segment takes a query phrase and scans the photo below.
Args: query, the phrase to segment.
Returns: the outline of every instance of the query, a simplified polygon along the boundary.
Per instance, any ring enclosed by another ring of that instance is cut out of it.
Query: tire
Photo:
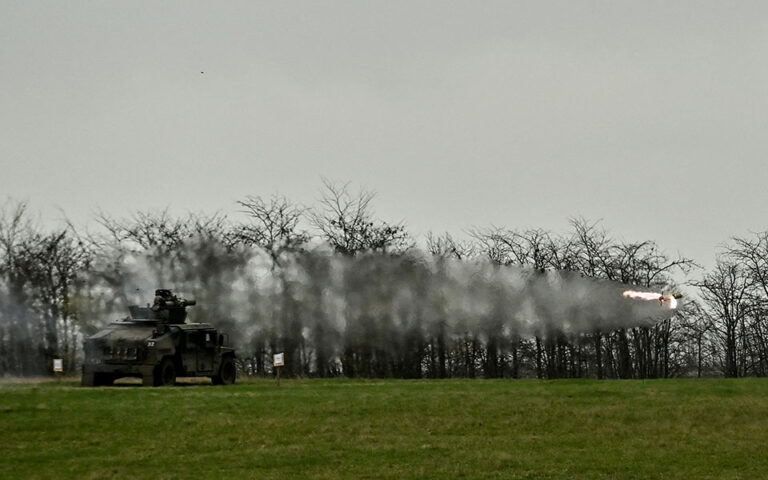
[[[169,358],[165,358],[155,370],[154,379],[154,386],[171,386],[175,385],[176,375],[176,370],[173,361]]]
[[[217,385],[230,385],[236,382],[236,369],[234,361],[231,356],[223,357],[218,374],[212,377],[212,382]]]

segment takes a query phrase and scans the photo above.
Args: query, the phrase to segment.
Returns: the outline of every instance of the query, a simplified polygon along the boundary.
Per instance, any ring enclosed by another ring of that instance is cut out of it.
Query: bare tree
[[[684,330],[685,339],[679,345],[682,354],[689,356],[688,363],[688,368],[694,371],[698,379],[713,369],[713,362],[710,354],[711,350],[708,346],[713,341],[710,337],[714,328],[714,320],[697,300],[691,300],[679,307],[676,315],[680,320],[680,327]],[[683,370],[682,375],[690,372]]]
[[[386,222],[376,222],[373,217],[371,202],[376,194],[361,189],[356,195],[349,192],[349,183],[339,185],[323,179],[324,187],[320,201],[320,206],[310,212],[310,218],[315,227],[320,231],[324,239],[339,253],[346,255],[353,255],[363,252],[397,253],[407,250],[412,244],[402,223],[391,224]]]
[[[560,251],[560,242],[548,232],[540,229],[533,229],[522,231],[495,227],[485,230],[476,230],[471,233],[478,242],[480,249],[491,262],[501,265],[514,265],[533,269],[539,271],[559,267],[562,262],[568,262]],[[513,376],[518,376],[522,338],[515,334],[508,338],[503,338],[503,309],[497,309],[492,317],[486,321],[484,335],[488,337],[485,352],[485,372],[491,376],[500,376],[506,367],[506,360],[509,359]],[[537,377],[542,378],[546,369],[550,377],[565,376],[554,372],[562,372],[563,361],[558,366],[554,363],[557,359],[564,360],[563,355],[557,356],[556,352],[563,340],[560,332],[548,331],[540,331],[534,339]]]
[[[475,254],[475,246],[469,241],[462,241],[454,239],[448,232],[440,236],[434,235],[431,231],[426,236],[427,248],[427,252],[434,256],[442,258],[452,258],[458,260],[463,260],[469,258]]]
[[[745,333],[745,323],[752,309],[752,299],[750,295],[750,290],[753,285],[743,266],[726,257],[720,257],[714,270],[706,274],[702,280],[694,285],[698,287],[704,303],[713,320],[712,324],[724,351],[723,372],[727,377],[737,377],[745,373],[740,367],[740,355],[741,351],[739,341]]]
[[[309,241],[309,235],[306,231],[299,229],[299,224],[304,213],[303,209],[291,203],[284,197],[275,195],[267,201],[260,197],[250,196],[243,200],[237,202],[251,221],[234,227],[234,235],[237,240],[248,246],[254,245],[264,250],[269,255],[273,262],[273,267],[279,264],[280,255],[284,252],[298,250]]]
[[[57,356],[65,357],[65,368],[71,371],[74,367],[74,356],[79,336],[73,321],[77,319],[76,298],[90,264],[91,253],[71,225],[49,233],[44,233],[30,221],[26,202],[10,202],[0,210],[0,372],[5,371],[22,374],[52,372],[51,359]]]
[[[734,244],[726,247],[725,254],[742,265],[745,273],[751,278],[751,286],[758,291],[754,292],[758,295],[761,302],[768,302],[768,232],[756,233],[755,238],[751,239],[742,237],[733,237]]]
[[[92,253],[71,227],[46,234],[36,234],[23,245],[23,254],[28,259],[25,273],[34,287],[35,297],[32,305],[40,311],[43,320],[42,327],[46,362],[50,367],[51,359],[60,355],[65,361],[65,369],[73,372],[78,336],[72,321],[78,315],[73,303],[91,263]]]
[[[749,370],[749,374],[764,375],[768,374],[768,232],[758,232],[752,238],[740,237],[735,237],[732,244],[725,247],[724,255],[742,267],[742,274],[748,277],[749,289],[749,295],[751,306],[749,314],[745,321],[739,341],[742,351],[740,355],[743,370]]]
[[[9,373],[25,375],[40,372],[39,351],[34,344],[35,326],[29,312],[30,299],[34,296],[31,290],[30,281],[25,272],[29,265],[28,258],[23,254],[24,246],[35,232],[28,215],[28,206],[26,202],[13,202],[9,200],[0,210],[0,272],[2,292],[0,299],[0,360],[0,373]]]
[[[156,248],[164,252],[168,252],[181,245],[192,236],[193,232],[190,222],[184,219],[172,217],[166,209],[156,212],[149,211],[136,213],[129,219],[117,219],[110,217],[103,213],[97,214],[97,222],[101,224],[118,244],[129,242],[134,249],[147,250]]]
[[[262,338],[256,339],[254,347],[259,352],[271,351],[284,353],[288,361],[285,370],[288,375],[308,374],[307,348],[303,333],[304,319],[299,312],[300,305],[296,300],[295,286],[284,260],[285,254],[297,254],[309,240],[309,234],[298,227],[305,210],[288,201],[285,197],[275,195],[268,200],[255,196],[249,196],[245,199],[237,202],[251,221],[234,226],[234,238],[247,247],[256,247],[270,256],[272,272],[280,283],[280,296],[278,304],[274,305],[274,312],[280,319],[266,328]]]
[[[479,242],[481,249],[489,260],[500,265],[515,265],[543,270],[552,266],[551,257],[557,250],[556,244],[550,233],[540,229],[533,229],[520,232],[515,230],[494,227],[486,230],[475,230],[471,232],[473,237]]]

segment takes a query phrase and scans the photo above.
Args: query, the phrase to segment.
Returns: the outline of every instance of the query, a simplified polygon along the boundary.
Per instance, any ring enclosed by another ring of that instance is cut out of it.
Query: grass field
[[[578,381],[486,381],[482,380],[412,381],[283,380],[281,387],[266,379],[227,387],[198,385],[163,388],[134,387],[81,388],[74,382],[0,383],[0,478],[168,478],[242,478],[275,479],[329,478],[474,478],[631,479],[768,478],[768,379],[735,380]]]

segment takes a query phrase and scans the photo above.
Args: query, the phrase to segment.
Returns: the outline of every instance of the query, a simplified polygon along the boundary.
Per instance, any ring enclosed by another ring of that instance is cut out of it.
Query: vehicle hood
[[[111,324],[88,338],[88,340],[102,340],[106,341],[113,340],[117,340],[134,341],[147,339],[151,338],[154,330],[154,326],[117,324]]]

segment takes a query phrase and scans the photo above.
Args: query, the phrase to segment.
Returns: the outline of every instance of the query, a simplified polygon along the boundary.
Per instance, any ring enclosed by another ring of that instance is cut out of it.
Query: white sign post
[[[53,359],[53,368],[54,374],[57,378],[57,379],[61,376],[56,374],[58,373],[63,373],[64,369],[63,368],[63,359],[58,358],[54,358],[56,359]]]
[[[275,367],[284,366],[284,353],[273,354],[273,364]]]
[[[284,353],[273,354],[273,365],[276,370],[276,374],[277,384],[278,388],[280,385],[280,367],[284,366]]]

